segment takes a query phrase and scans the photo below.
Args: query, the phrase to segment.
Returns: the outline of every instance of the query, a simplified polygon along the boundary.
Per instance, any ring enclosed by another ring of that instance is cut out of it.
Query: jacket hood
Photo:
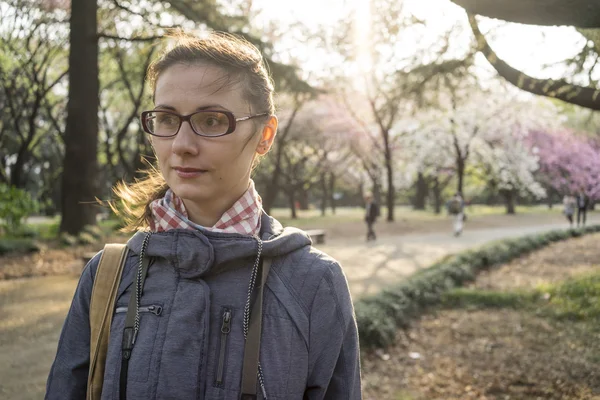
[[[163,258],[170,262],[184,278],[197,278],[223,272],[230,269],[251,265],[258,253],[259,245],[257,238],[251,236],[234,233],[222,233],[214,232],[204,229],[195,230],[179,229],[174,229],[164,232],[152,233],[149,238],[145,254],[151,257]],[[284,227],[276,220],[263,212],[261,219],[261,225],[260,238],[262,242],[262,257],[282,257],[305,246],[309,246],[313,243],[305,232],[296,228]],[[149,232],[139,231],[127,243],[128,248],[138,256],[141,252],[142,244]]]

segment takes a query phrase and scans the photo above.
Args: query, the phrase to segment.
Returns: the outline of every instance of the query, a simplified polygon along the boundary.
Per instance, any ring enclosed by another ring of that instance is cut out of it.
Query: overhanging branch
[[[512,22],[535,25],[551,26],[556,25],[565,25],[583,28],[600,28],[600,7],[597,0],[450,0],[456,4],[464,8],[468,14],[480,15]]]
[[[484,35],[480,31],[475,17],[472,14],[469,18],[470,25],[477,41],[478,50],[482,52],[486,58],[498,73],[505,79],[512,84],[528,92],[539,95],[558,99],[587,108],[595,110],[600,110],[600,90],[590,87],[577,86],[564,80],[540,79],[531,77],[512,67],[503,60],[499,58],[489,45]]]

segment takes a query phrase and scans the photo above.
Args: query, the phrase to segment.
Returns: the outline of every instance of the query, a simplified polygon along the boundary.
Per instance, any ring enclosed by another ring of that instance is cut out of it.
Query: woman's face
[[[276,120],[273,116],[266,124],[258,123],[261,119],[238,122],[234,132],[225,136],[209,138],[199,136],[193,132],[188,122],[183,122],[177,136],[167,138],[151,137],[152,143],[159,162],[159,168],[168,185],[176,195],[182,198],[187,209],[227,209],[247,190],[253,161],[256,153],[263,154],[268,150],[275,135]],[[241,85],[237,83],[223,86],[226,79],[226,73],[216,66],[199,65],[176,65],[169,68],[160,75],[156,82],[155,95],[155,110],[170,110],[182,115],[187,115],[204,108],[230,111],[237,118],[262,112],[265,110],[254,110],[244,97]]]

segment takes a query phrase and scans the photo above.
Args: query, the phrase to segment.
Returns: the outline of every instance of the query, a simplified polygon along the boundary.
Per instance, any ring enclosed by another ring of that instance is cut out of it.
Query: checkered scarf
[[[248,235],[255,235],[259,233],[260,229],[260,219],[262,207],[262,200],[255,189],[254,182],[250,179],[250,184],[247,191],[224,213],[214,226],[210,227],[203,227],[189,220],[183,201],[173,193],[171,189],[168,189],[164,197],[156,200],[151,203],[151,207],[153,218],[150,225],[150,229],[154,232],[161,232],[173,229],[188,229],[192,230],[201,229],[205,229],[214,232],[236,233]]]

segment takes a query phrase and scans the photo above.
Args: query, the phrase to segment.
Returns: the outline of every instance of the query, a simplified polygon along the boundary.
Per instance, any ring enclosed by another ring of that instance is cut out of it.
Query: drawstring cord
[[[148,232],[144,238],[140,251],[138,269],[137,267],[135,294],[135,315],[132,345],[134,344],[140,327],[140,304],[144,277],[143,274],[143,261],[152,232]],[[263,242],[258,236],[254,236],[258,243],[257,255],[252,270],[247,294],[247,298],[244,309],[243,328],[244,339],[246,340],[249,328],[250,310],[252,295],[254,291],[263,248]],[[264,376],[260,362],[258,363],[258,378],[262,393],[265,400],[267,399],[264,381]]]
[[[141,248],[138,267],[136,277],[136,294],[135,292],[136,299],[135,320],[134,324],[133,341],[134,345],[140,328],[140,305],[142,292],[143,268],[143,261],[152,232],[148,232],[144,238]]]

